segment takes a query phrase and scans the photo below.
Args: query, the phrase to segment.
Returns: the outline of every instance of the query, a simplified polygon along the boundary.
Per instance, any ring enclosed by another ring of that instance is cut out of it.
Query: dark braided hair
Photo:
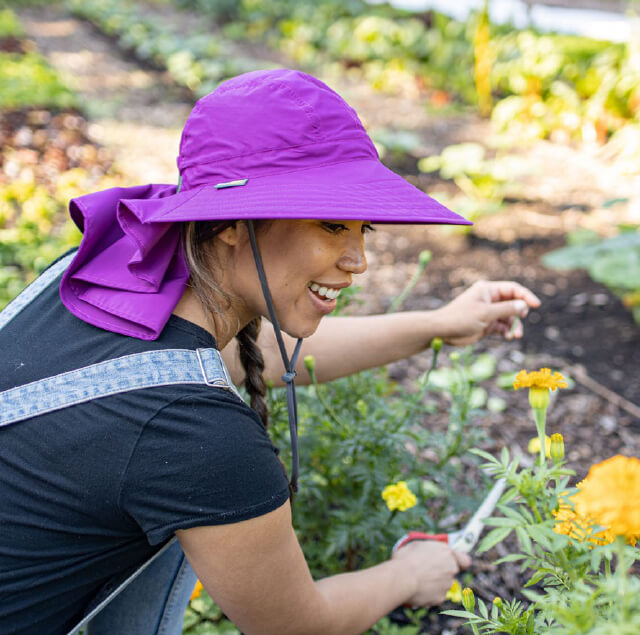
[[[190,271],[189,283],[213,326],[215,315],[222,315],[221,305],[228,309],[231,305],[231,298],[218,285],[211,271],[211,242],[214,237],[229,227],[234,225],[235,221],[208,222],[204,221],[195,221],[182,224],[182,243]],[[239,357],[245,373],[244,385],[249,395],[250,405],[257,413],[267,430],[269,422],[268,406],[265,399],[266,391],[266,384],[263,377],[264,359],[257,343],[262,318],[256,318],[250,322],[235,335],[239,345]],[[293,500],[293,492],[290,484],[290,496]],[[286,475],[286,469],[283,464],[283,469]]]
[[[236,334],[239,345],[239,355],[245,374],[244,384],[250,397],[250,405],[258,414],[265,428],[268,428],[269,420],[268,408],[265,400],[266,390],[266,384],[263,377],[264,365],[264,359],[261,351],[257,343],[257,339],[261,324],[261,318],[255,318]]]

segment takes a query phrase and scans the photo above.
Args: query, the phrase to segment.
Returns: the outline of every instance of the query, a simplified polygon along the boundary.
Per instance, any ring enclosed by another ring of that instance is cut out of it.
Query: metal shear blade
[[[449,534],[449,544],[452,548],[462,552],[468,553],[474,548],[478,541],[481,533],[484,527],[483,521],[491,515],[495,508],[506,486],[506,482],[504,478],[500,478],[495,484],[465,527],[461,530],[457,532],[453,532]]]

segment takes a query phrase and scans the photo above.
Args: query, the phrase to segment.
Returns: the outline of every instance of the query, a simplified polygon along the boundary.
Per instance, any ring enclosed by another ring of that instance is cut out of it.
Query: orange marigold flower
[[[192,593],[190,597],[190,601],[192,601],[200,597],[201,594],[203,590],[203,586],[199,579],[196,583],[196,584]]]
[[[576,495],[561,500],[558,507],[553,513],[556,523],[554,527],[554,531],[559,534],[564,534],[575,540],[582,542],[587,540],[594,545],[599,545],[611,543],[616,537],[609,532],[605,531],[594,534],[593,531],[595,524],[592,520],[583,516],[577,512],[576,507]],[[564,492],[562,496],[566,496],[567,492]]]
[[[611,531],[613,535],[621,535],[633,543],[640,535],[640,459],[618,455],[592,466],[585,480],[580,484],[575,503],[578,512]]]
[[[538,371],[528,372],[524,370],[519,371],[513,384],[514,389],[527,388],[546,388],[554,391],[558,388],[567,388],[567,384],[563,376],[558,372],[553,372],[548,368],[542,368]]]

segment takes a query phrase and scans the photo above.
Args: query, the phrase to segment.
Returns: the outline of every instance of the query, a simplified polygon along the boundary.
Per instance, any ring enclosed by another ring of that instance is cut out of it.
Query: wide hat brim
[[[218,188],[216,184],[204,185],[163,198],[121,200],[120,214],[130,211],[141,223],[259,219],[303,219],[358,220],[381,223],[473,225],[470,221],[450,210],[393,172],[376,159],[362,159],[355,161],[333,164],[252,178],[250,174],[236,174],[233,179],[247,179],[245,185]]]

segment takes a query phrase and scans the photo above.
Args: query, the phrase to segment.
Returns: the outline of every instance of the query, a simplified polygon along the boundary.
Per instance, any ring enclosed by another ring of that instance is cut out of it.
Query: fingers
[[[514,300],[495,302],[487,306],[487,316],[490,321],[499,320],[505,321],[511,325],[511,319],[517,316],[518,317],[525,318],[529,311],[529,307],[523,299],[516,299]]]
[[[493,302],[497,302],[514,299],[518,299],[523,301],[527,307],[534,308],[538,308],[541,304],[541,300],[532,292],[527,288],[517,282],[509,281],[495,281],[486,283],[490,286],[490,294]]]
[[[452,554],[456,561],[460,569],[466,569],[470,567],[472,563],[470,556],[466,553],[460,551],[452,550]]]

